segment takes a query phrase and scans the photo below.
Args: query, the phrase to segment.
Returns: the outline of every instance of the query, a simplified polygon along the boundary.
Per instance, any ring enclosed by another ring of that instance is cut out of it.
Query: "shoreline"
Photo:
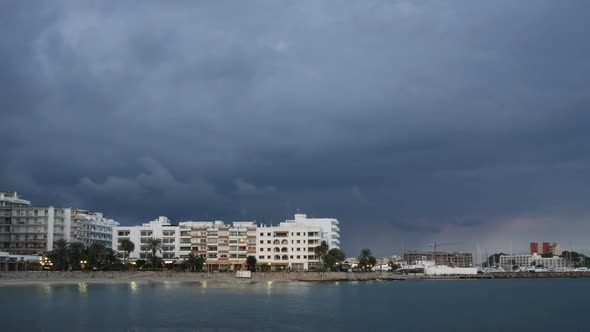
[[[343,282],[376,281],[432,280],[468,280],[491,279],[551,279],[590,278],[590,272],[554,273],[504,273],[469,275],[445,276],[401,275],[385,272],[348,273],[344,272],[257,272],[252,274],[252,278],[237,278],[234,273],[175,272],[163,271],[120,272],[94,271],[78,271],[70,272],[48,271],[32,271],[28,272],[0,272],[0,287],[7,286],[63,285],[92,284],[150,283],[167,282],[190,282],[201,283],[205,282],[243,284],[277,282]]]

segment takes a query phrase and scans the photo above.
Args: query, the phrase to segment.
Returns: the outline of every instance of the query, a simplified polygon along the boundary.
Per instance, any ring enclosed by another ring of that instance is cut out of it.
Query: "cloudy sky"
[[[529,241],[558,241],[564,246],[590,253],[590,44],[588,40],[590,0],[510,0],[220,1],[46,1],[2,1],[0,10],[0,190],[16,191],[39,205],[72,206],[100,211],[126,225],[165,215],[174,220],[252,220],[267,224],[280,222],[298,210],[314,216],[340,219],[343,249],[351,256],[367,246],[380,256],[408,249],[425,249],[433,241],[450,244],[445,249],[472,250],[477,244],[491,251],[525,251]]]

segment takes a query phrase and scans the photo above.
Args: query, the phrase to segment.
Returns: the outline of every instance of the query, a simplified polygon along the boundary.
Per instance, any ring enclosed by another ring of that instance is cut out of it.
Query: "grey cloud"
[[[496,220],[524,216],[550,217],[565,224],[589,215],[584,198],[590,194],[589,149],[589,44],[585,42],[590,2],[579,0],[563,2],[544,0],[478,2],[474,1],[366,1],[354,3],[312,0],[284,3],[253,1],[246,5],[222,1],[213,2],[143,3],[58,1],[42,4],[0,3],[0,140],[4,146],[0,174],[1,189],[21,192],[40,204],[84,205],[130,224],[165,214],[174,220],[206,218],[250,218],[276,223],[299,209],[318,216],[334,216],[342,220],[343,246],[352,253],[373,239],[367,229],[377,229],[398,240],[406,235],[417,242],[434,237],[450,227],[478,229],[497,225]],[[394,246],[383,233],[375,250],[384,254]]]

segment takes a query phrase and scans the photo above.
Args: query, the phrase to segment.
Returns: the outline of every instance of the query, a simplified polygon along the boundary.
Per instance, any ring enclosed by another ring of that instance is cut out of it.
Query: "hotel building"
[[[237,270],[246,265],[247,256],[254,256],[257,260],[257,264],[265,269],[276,270],[284,269],[301,270],[313,269],[320,263],[313,250],[325,240],[330,249],[340,247],[338,220],[329,218],[309,218],[304,214],[296,214],[294,220],[283,221],[277,226],[258,225],[253,221],[236,221],[226,225],[223,221],[185,221],[173,226],[166,216],[138,226],[119,226],[114,229],[113,239],[113,248],[123,255],[121,241],[129,238],[135,245],[135,250],[130,253],[130,259],[147,259],[152,255],[146,244],[149,238],[160,238],[163,242],[163,251],[156,254],[165,259],[185,259],[191,252],[206,259],[206,267],[211,270]]]
[[[112,228],[119,224],[111,219],[105,218],[101,213],[69,208],[58,208],[51,206],[31,206],[31,202],[20,198],[17,193],[0,192],[0,251],[5,251],[12,254],[27,255],[41,254],[53,250],[53,244],[56,240],[63,239],[69,242],[81,242],[87,245],[94,243],[102,243],[107,247],[112,247]]]

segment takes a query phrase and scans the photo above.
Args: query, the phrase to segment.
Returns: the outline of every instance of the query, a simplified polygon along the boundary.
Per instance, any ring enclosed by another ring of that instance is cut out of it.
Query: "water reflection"
[[[132,294],[136,294],[137,292],[137,283],[134,281],[133,280],[130,284],[130,289]]]
[[[87,284],[83,282],[82,282],[78,284],[79,288],[79,293],[85,295],[86,295],[88,290],[87,289]]]
[[[43,289],[43,293],[47,295],[51,295],[53,292],[53,288],[51,284],[43,284],[42,289]]]

